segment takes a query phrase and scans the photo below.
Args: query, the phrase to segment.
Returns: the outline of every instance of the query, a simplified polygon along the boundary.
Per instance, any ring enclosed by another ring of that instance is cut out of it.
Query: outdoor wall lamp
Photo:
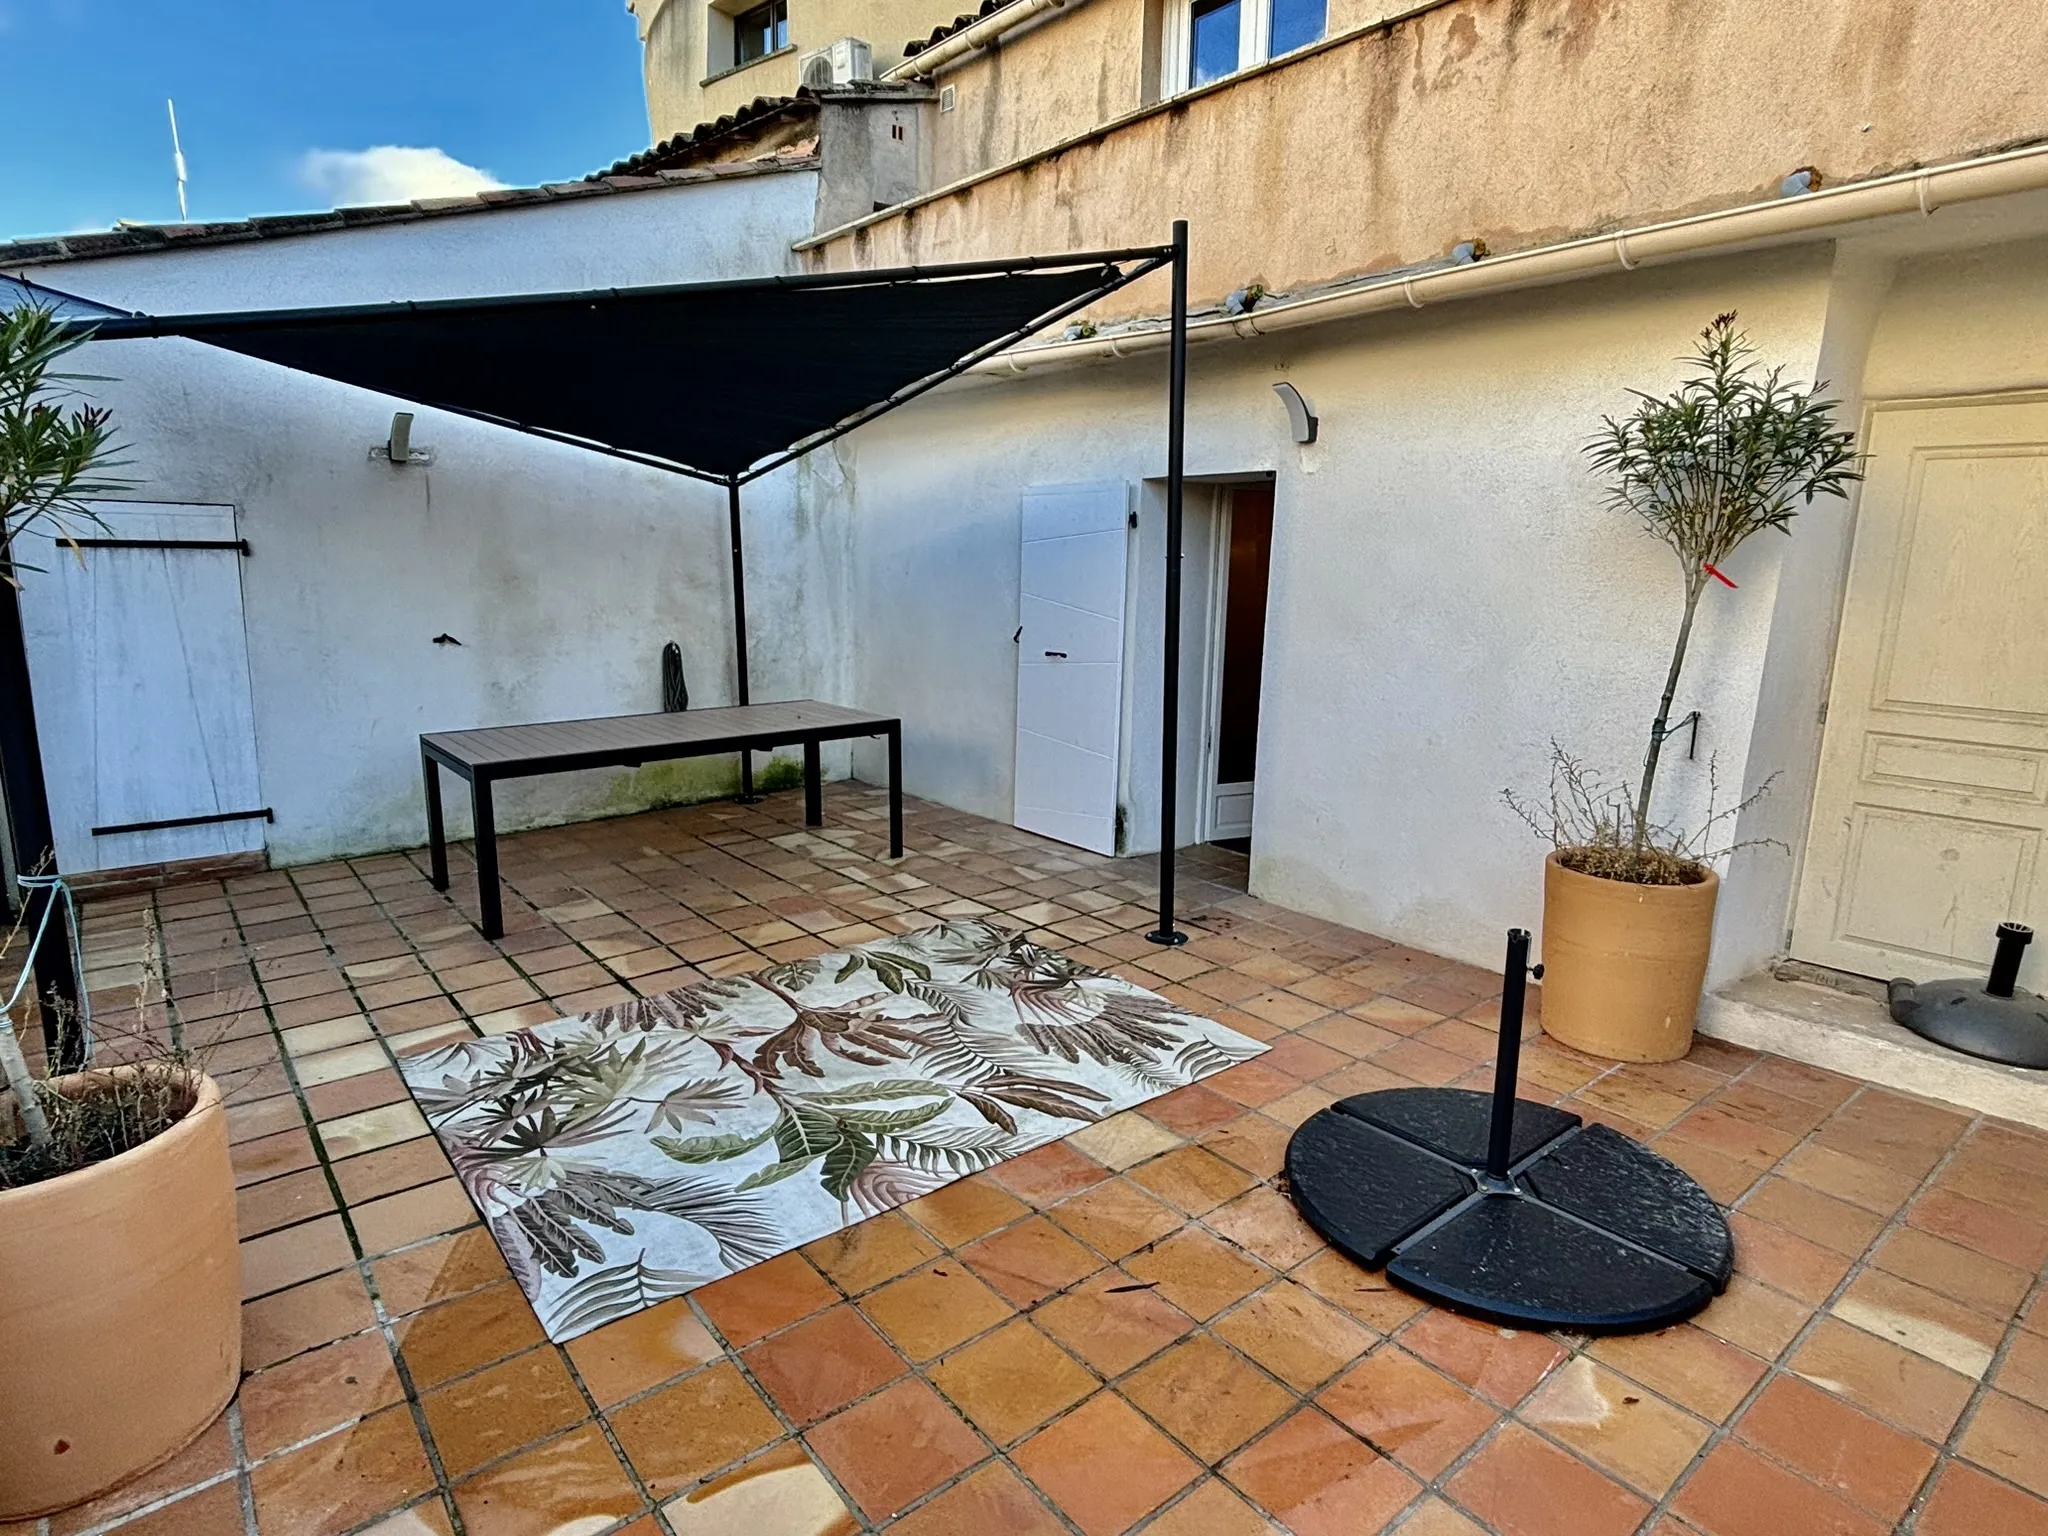
[[[389,436],[385,444],[372,446],[370,458],[387,460],[393,467],[405,467],[409,465],[430,465],[433,459],[432,450],[427,448],[412,448],[410,439],[415,413],[400,411],[393,414]]]
[[[1319,420],[1311,404],[1293,384],[1284,381],[1274,383],[1273,388],[1285,406],[1289,416],[1293,440],[1298,444],[1306,445],[1316,442],[1319,428]]]

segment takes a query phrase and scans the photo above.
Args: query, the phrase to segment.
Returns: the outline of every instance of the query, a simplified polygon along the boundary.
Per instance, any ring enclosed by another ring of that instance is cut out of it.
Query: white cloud
[[[488,172],[462,163],[438,148],[383,145],[359,151],[313,150],[302,156],[297,169],[300,181],[336,206],[395,203],[464,195],[505,185]]]

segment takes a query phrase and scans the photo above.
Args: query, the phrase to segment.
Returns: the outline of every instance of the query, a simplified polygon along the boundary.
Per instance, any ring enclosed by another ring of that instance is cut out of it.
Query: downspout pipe
[[[1425,272],[1374,280],[1303,298],[1268,301],[1251,314],[1208,316],[1187,325],[1189,342],[1256,336],[1394,310],[1420,309],[1448,301],[1640,269],[1738,249],[1761,248],[1821,238],[1848,226],[1894,216],[1930,217],[1944,206],[2048,189],[2048,144],[1551,245]],[[1014,350],[977,366],[972,372],[1005,376],[1057,365],[1127,357],[1168,347],[1171,329],[1159,327]]]
[[[1016,0],[965,29],[921,51],[883,73],[882,80],[889,82],[929,79],[954,62],[983,47],[1048,11],[1063,8],[1070,0]]]

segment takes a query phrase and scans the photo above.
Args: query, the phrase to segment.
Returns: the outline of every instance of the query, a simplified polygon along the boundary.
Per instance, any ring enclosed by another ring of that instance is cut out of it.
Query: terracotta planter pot
[[[1588,1054],[1629,1062],[1658,1062],[1681,1058],[1689,1051],[1708,960],[1719,881],[1714,873],[1695,886],[1649,886],[1591,876],[1566,869],[1552,853],[1545,865],[1542,1020],[1544,1032]]]
[[[120,1156],[50,1181],[0,1193],[0,1520],[17,1520],[74,1505],[163,1462],[190,1444],[221,1413],[236,1390],[240,1371],[239,1272],[234,1182],[224,1110],[217,1085],[202,1076],[193,1108],[171,1129]]]

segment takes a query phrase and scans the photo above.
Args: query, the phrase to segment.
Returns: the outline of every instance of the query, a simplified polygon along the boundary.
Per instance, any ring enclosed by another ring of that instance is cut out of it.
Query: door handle
[[[1048,650],[1043,653],[1048,658],[1067,659],[1067,653],[1063,651],[1058,651]]]

